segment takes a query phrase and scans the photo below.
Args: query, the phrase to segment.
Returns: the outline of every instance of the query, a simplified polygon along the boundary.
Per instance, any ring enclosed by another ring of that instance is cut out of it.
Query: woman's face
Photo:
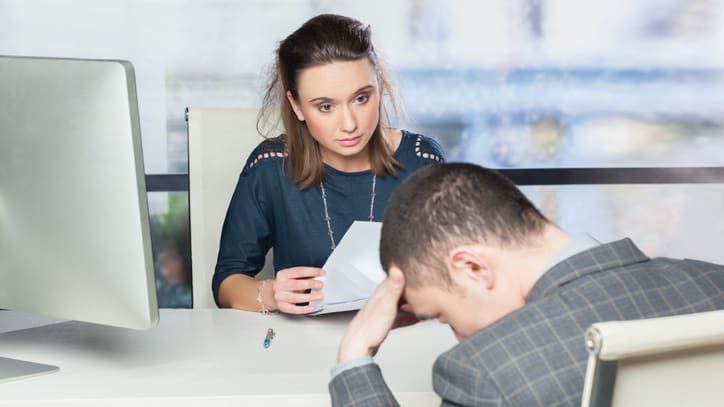
[[[376,74],[369,61],[365,58],[355,61],[341,61],[308,68],[301,71],[298,80],[298,92],[299,100],[294,100],[289,91],[287,96],[298,119],[305,122],[310,133],[319,144],[323,161],[334,168],[344,171],[360,171],[370,168],[369,158],[367,153],[368,143],[379,121],[380,92]]]

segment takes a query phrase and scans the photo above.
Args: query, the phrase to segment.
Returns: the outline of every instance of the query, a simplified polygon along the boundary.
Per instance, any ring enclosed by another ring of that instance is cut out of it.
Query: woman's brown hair
[[[323,14],[310,19],[281,42],[276,52],[276,60],[271,72],[262,107],[257,120],[257,129],[261,135],[265,135],[262,128],[270,124],[277,108],[285,130],[290,179],[303,189],[321,182],[325,174],[324,167],[318,143],[309,132],[305,123],[298,120],[286,96],[288,90],[295,100],[299,100],[297,81],[301,70],[338,61],[356,61],[364,58],[368,59],[377,75],[381,96],[379,121],[369,141],[369,156],[372,172],[380,177],[386,174],[397,176],[395,166],[401,166],[395,158],[391,145],[384,139],[383,130],[389,128],[388,123],[389,117],[384,103],[385,97],[389,98],[393,109],[397,114],[398,106],[395,89],[388,80],[384,68],[378,58],[371,41],[371,28],[352,18],[337,15]]]

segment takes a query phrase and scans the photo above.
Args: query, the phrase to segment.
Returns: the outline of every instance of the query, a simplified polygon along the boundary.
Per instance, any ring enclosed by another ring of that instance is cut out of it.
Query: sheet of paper
[[[379,261],[379,247],[381,227],[381,222],[371,222],[355,221],[345,234],[322,268],[325,270],[326,275],[317,279],[325,283],[324,291],[325,299],[311,304],[318,310],[310,315],[319,315],[328,313],[360,309],[378,285],[383,281],[386,275]]]

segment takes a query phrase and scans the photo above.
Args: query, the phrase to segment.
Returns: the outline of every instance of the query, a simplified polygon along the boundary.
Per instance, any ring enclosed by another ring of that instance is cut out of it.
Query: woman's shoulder
[[[424,161],[441,162],[445,162],[445,155],[443,150],[439,143],[433,138],[406,130],[402,130],[402,137],[401,146],[413,154],[416,158]]]
[[[285,137],[284,135],[280,135],[279,137],[267,138],[257,145],[247,159],[244,171],[247,172],[255,168],[259,168],[264,166],[267,164],[277,164],[287,157]]]

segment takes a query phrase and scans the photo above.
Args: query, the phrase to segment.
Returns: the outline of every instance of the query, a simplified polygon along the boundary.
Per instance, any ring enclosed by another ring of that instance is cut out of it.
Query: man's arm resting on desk
[[[433,386],[435,391],[442,399],[441,406],[477,406],[500,407],[508,405],[498,391],[494,384],[471,364],[463,354],[454,351],[445,353],[436,360],[433,370]],[[393,406],[399,405],[391,391],[384,380],[379,367],[371,357],[363,357],[344,362],[337,365],[331,370],[332,380],[329,385],[329,389],[333,406],[360,406],[364,407]]]
[[[374,363],[373,358],[369,356],[365,356],[340,363],[336,365],[330,370],[331,378],[334,379],[338,375],[344,371],[356,367],[368,364]]]
[[[329,385],[329,389],[332,401],[332,406],[351,406],[353,405],[358,407],[399,406],[391,391],[383,379],[379,366],[373,362],[342,370],[332,380]]]
[[[493,382],[487,374],[483,372],[471,362],[469,355],[465,350],[458,348],[441,354],[437,359],[433,367],[433,389],[442,399],[442,406],[469,406],[500,407],[509,405],[502,396]]]
[[[398,305],[404,286],[404,277],[399,269],[393,269],[387,278],[380,284],[364,306],[350,323],[339,347],[337,365],[332,371],[334,377],[329,386],[333,406],[394,406],[398,405],[383,378],[378,365],[374,364],[371,359],[392,328],[400,324],[398,317]]]
[[[391,267],[388,277],[379,285],[368,301],[351,322],[340,344],[338,355],[338,365],[332,369],[333,378],[329,386],[333,406],[394,406],[398,405],[391,391],[384,381],[379,366],[373,363],[372,358],[393,327],[416,322],[415,316],[401,318],[398,314],[398,304],[404,288],[404,277],[399,269]],[[484,373],[470,360],[471,348],[467,346],[449,351],[439,356],[433,368],[433,385],[435,392],[443,399],[442,406],[480,405],[489,406],[500,406],[505,404],[496,387]]]

